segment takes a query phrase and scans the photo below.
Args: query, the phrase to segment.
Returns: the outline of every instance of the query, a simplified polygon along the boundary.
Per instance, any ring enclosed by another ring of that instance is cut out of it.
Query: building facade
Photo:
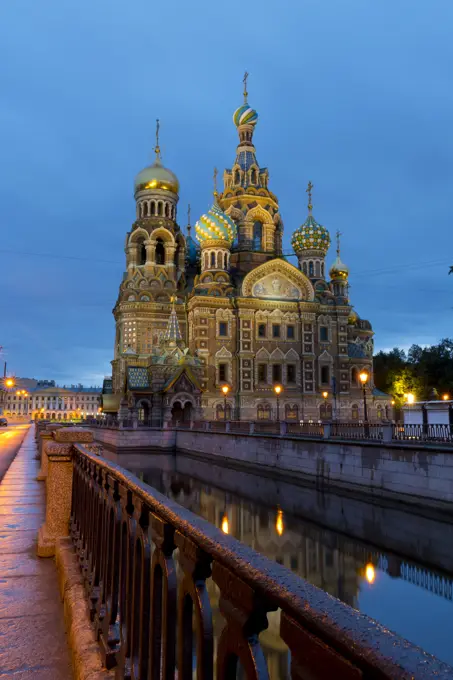
[[[28,381],[36,384],[27,387],[27,383],[27,379],[18,379],[14,387],[6,393],[4,406],[3,415],[10,418],[27,420],[34,419],[67,420],[77,420],[98,415],[101,403],[101,387],[84,387],[80,385],[67,387],[57,387],[53,381]]]
[[[370,322],[359,317],[352,307],[348,292],[349,269],[341,259],[338,233],[335,259],[329,268],[326,258],[331,241],[329,233],[313,216],[312,185],[308,185],[308,214],[302,225],[293,232],[291,241],[298,266],[289,262],[282,251],[283,224],[278,197],[270,190],[268,169],[259,165],[253,139],[259,115],[249,105],[246,90],[243,104],[232,115],[239,139],[232,167],[223,171],[223,192],[214,191],[213,207],[195,223],[195,239],[189,220],[184,234],[177,221],[179,183],[175,174],[163,166],[157,141],[155,163],[141,171],[135,181],[136,219],[125,238],[126,266],[114,312],[116,328],[112,378],[105,382],[103,401],[105,411],[128,413],[137,408],[141,417],[150,417],[155,425],[174,419],[275,419],[278,407],[281,420],[324,420],[334,418],[346,421],[363,419],[363,393],[358,374],[365,371],[370,375],[366,385],[369,420],[386,419],[390,408],[390,398],[374,389],[372,370],[373,332]],[[273,388],[278,384],[282,389],[278,398]],[[227,397],[221,390],[227,385]]]

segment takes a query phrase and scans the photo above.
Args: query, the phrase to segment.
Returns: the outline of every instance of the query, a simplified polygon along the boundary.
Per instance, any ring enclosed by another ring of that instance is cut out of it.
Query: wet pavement
[[[43,559],[36,556],[37,532],[45,517],[45,483],[35,481],[40,464],[35,458],[37,450],[34,437],[34,428],[30,427],[17,455],[0,483],[0,680],[4,678],[43,680],[68,680],[73,678],[64,627],[63,608],[58,591],[56,567],[53,559]],[[0,435],[0,459],[3,460],[3,441]]]

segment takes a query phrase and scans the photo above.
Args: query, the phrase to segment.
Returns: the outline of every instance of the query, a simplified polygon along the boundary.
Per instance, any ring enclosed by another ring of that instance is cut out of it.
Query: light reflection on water
[[[453,557],[452,553],[453,525],[408,513],[323,493],[310,488],[264,479],[250,474],[201,464],[181,455],[175,458],[171,456],[153,456],[151,469],[148,456],[128,464],[127,457],[117,461],[139,475],[145,482],[261,553],[290,569],[306,580],[364,613],[448,663],[453,664],[450,624],[453,613]],[[269,614],[269,627],[260,637],[272,680],[283,680],[289,676],[288,651],[279,636],[279,612]],[[212,580],[208,587],[213,602],[214,628],[217,639],[225,623],[217,608],[218,595]]]

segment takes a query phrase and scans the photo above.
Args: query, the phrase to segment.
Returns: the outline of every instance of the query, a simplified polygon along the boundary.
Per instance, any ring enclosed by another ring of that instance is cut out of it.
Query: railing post
[[[72,454],[73,443],[93,443],[93,435],[90,431],[73,428],[63,428],[52,433],[54,441],[47,444],[46,451],[48,462],[48,468],[46,484],[46,514],[45,521],[38,532],[37,556],[42,557],[53,557],[55,553],[55,547],[58,537],[68,537],[71,506],[73,473]]]
[[[40,469],[37,476],[37,481],[43,481],[47,478],[48,464],[48,460],[47,456],[46,447],[49,442],[53,441],[52,432],[48,431],[49,432],[44,431],[39,434],[39,446],[40,456],[41,462]]]
[[[287,427],[287,423],[284,421],[280,421],[280,434],[281,436],[286,435],[288,430]]]
[[[331,423],[323,423],[322,428],[323,426],[323,438],[325,439],[329,439],[331,435]]]
[[[225,431],[226,433],[230,432],[230,423],[228,420],[225,424]]]
[[[393,425],[390,423],[384,423],[382,426],[382,438],[383,442],[391,442],[393,438]]]

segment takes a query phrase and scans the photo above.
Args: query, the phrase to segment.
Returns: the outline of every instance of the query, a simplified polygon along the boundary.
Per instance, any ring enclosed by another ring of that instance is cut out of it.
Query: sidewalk
[[[69,651],[67,646],[63,615],[63,607],[59,596],[55,563],[53,559],[43,559],[36,556],[37,532],[45,517],[45,483],[35,481],[40,462],[34,459],[37,450],[33,425],[27,433],[18,453],[0,484],[0,680],[11,678],[15,680],[70,680],[72,676]]]

